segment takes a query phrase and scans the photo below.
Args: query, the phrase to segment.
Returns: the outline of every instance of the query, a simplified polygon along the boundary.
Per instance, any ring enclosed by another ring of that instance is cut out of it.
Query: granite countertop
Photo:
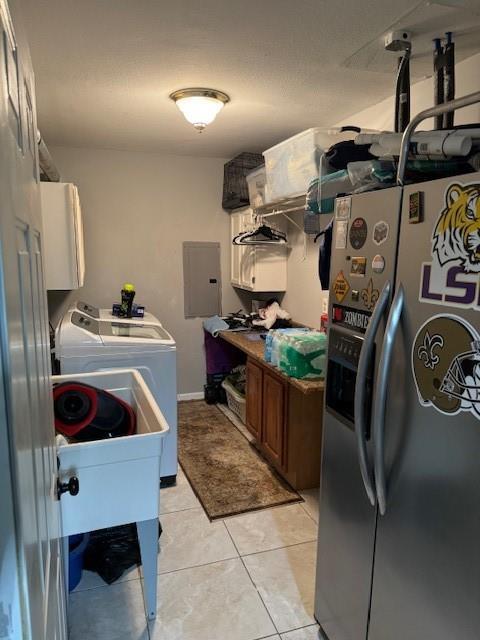
[[[220,331],[219,336],[227,342],[235,346],[242,351],[255,360],[259,361],[263,366],[272,370],[279,376],[285,379],[290,384],[298,389],[303,393],[307,394],[322,391],[324,390],[324,380],[305,380],[289,377],[277,368],[266,362],[264,356],[265,342],[257,331]],[[259,339],[250,340],[250,336],[258,336]]]

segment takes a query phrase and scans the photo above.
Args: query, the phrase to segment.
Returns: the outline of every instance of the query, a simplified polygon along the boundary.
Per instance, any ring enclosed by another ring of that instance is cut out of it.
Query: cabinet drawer
[[[169,426],[139,372],[135,370],[114,370],[87,374],[75,374],[53,377],[53,382],[78,381],[107,390],[131,404],[136,414],[137,429],[134,435],[112,439],[69,444],[57,447],[60,482],[68,482],[69,477],[76,476],[79,481],[79,494],[75,496],[63,493],[60,504],[63,536],[127,523],[152,519],[158,517],[159,501],[159,481],[161,473],[161,459],[164,437],[169,430]]]

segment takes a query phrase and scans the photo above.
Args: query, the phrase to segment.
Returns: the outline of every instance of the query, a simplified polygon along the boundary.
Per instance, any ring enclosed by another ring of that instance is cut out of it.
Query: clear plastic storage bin
[[[354,139],[359,132],[343,128],[311,128],[296,135],[278,144],[264,152],[266,176],[266,187],[268,191],[269,202],[301,195],[306,193],[309,183],[313,178],[318,177],[320,156],[334,144],[342,141]]]
[[[263,165],[251,172],[246,177],[248,189],[250,205],[254,208],[260,207],[267,202],[265,190],[266,188],[266,172],[265,165]]]

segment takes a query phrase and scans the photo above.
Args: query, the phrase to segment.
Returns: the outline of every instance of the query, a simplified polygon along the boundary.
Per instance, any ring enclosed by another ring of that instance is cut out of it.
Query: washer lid
[[[125,323],[113,321],[100,321],[92,319],[78,312],[74,311],[71,315],[71,324],[82,329],[92,335],[99,337],[104,345],[126,346],[141,345],[148,345],[153,346],[163,345],[174,346],[175,342],[170,334],[162,327],[158,325],[151,325],[140,322],[135,322]]]
[[[175,343],[172,337],[161,325],[152,325],[141,322],[135,322],[125,323],[113,321],[102,321],[98,323],[99,330],[99,334],[105,344],[115,341],[115,343],[136,341],[151,341],[155,343]]]
[[[111,321],[126,323],[134,323],[138,322],[148,324],[153,324],[161,326],[161,322],[152,314],[146,311],[143,317],[123,318],[114,316],[111,309],[105,308],[99,308],[86,302],[80,301],[76,301],[73,306],[68,310],[72,312],[77,311],[88,316],[92,319]]]

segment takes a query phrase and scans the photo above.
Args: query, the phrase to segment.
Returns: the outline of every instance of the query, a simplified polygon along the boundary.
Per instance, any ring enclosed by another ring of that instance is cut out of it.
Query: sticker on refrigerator
[[[453,182],[446,190],[444,197],[444,206],[440,211],[432,232],[431,245],[432,260],[422,264],[420,276],[419,300],[425,303],[455,307],[480,309],[480,183],[461,184]]]
[[[365,276],[366,272],[366,267],[367,261],[366,257],[352,257],[351,264],[350,275],[355,276]]]
[[[413,344],[411,356],[412,369],[420,404],[426,407],[433,407],[441,413],[448,415],[456,415],[462,412],[469,412],[480,420],[480,336],[474,327],[460,317],[452,315],[436,315],[427,320],[418,330]]]
[[[335,204],[335,216],[337,220],[347,220],[350,218],[351,210],[351,196],[346,196],[344,197],[337,197]]]
[[[336,234],[335,249],[345,249],[347,244],[348,221],[344,220],[336,220]]]
[[[423,192],[419,191],[410,194],[409,199],[409,213],[408,211],[409,219],[409,223],[414,224],[419,223],[423,221]]]
[[[385,259],[382,255],[378,254],[377,253],[372,260],[372,270],[376,273],[381,273],[384,271],[385,267]]]
[[[333,291],[338,302],[342,302],[350,290],[350,286],[343,273],[343,271],[340,271],[337,276],[333,283]]]
[[[371,316],[370,312],[353,308],[334,304],[333,306],[332,321],[333,324],[341,324],[355,330],[357,330],[363,333],[366,331]]]
[[[364,305],[370,312],[374,308],[378,300],[379,296],[379,290],[375,288],[373,282],[372,278],[370,278],[369,282],[366,288],[362,290],[361,295]]]
[[[350,233],[349,237],[351,246],[356,250],[361,249],[364,245],[366,241],[368,233],[368,229],[367,224],[364,218],[359,217],[355,218],[351,224]]]
[[[382,220],[377,222],[374,226],[373,233],[373,239],[374,243],[378,246],[382,244],[387,240],[389,233],[389,224],[385,221]]]

